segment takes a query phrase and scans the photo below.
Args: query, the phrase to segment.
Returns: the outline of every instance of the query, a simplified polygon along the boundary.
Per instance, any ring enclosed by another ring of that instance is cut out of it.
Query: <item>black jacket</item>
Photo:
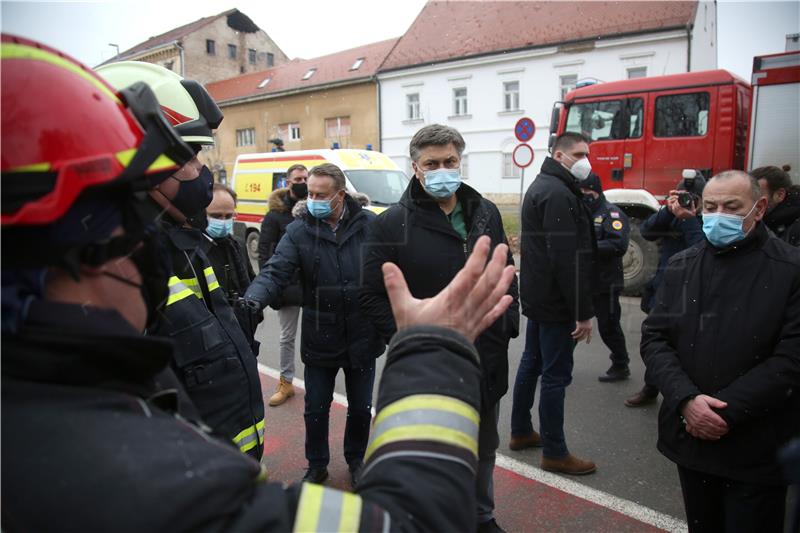
[[[225,237],[211,239],[204,248],[206,254],[216,274],[221,287],[225,294],[232,298],[234,294],[238,297],[243,296],[247,288],[255,277],[255,272],[247,254],[244,242],[238,238],[230,235]]]
[[[781,445],[800,432],[800,251],[770,235],[760,223],[745,240],[726,249],[717,249],[704,241],[671,258],[656,296],[656,305],[642,326],[641,352],[647,367],[647,381],[656,385],[664,397],[660,412],[658,448],[667,458],[687,468],[750,483],[781,484],[781,474],[776,455]],[[682,402],[697,394],[706,394],[728,403],[727,408],[716,410],[731,430],[717,442],[696,439],[684,430],[679,413]]]
[[[800,187],[794,186],[787,191],[786,199],[765,215],[764,220],[765,224],[781,239],[794,246],[800,247]]]
[[[413,177],[398,204],[381,213],[370,229],[364,260],[364,286],[360,298],[363,315],[369,318],[385,340],[394,334],[396,327],[384,285],[381,265],[388,261],[395,263],[402,271],[412,295],[417,298],[433,297],[446,287],[464,265],[479,236],[486,235],[491,236],[492,246],[507,242],[499,212],[496,206],[466,184],[462,184],[456,194],[462,209],[468,234],[465,242],[454,229],[451,223],[435,201],[427,195],[417,179]],[[508,386],[508,338],[518,336],[519,319],[517,281],[515,277],[508,293],[514,298],[514,302],[500,319],[475,340],[481,360],[487,397],[494,403],[505,394]],[[507,264],[514,265],[513,256],[509,250]]]
[[[640,231],[643,238],[652,241],[658,240],[659,252],[659,260],[656,272],[652,279],[646,284],[642,296],[642,310],[648,313],[655,303],[655,294],[661,283],[667,263],[671,257],[695,244],[705,240],[702,225],[702,218],[699,214],[696,218],[680,219],[675,217],[668,207],[664,206],[658,211],[647,218],[640,225]]]
[[[171,342],[140,335],[115,311],[36,301],[19,335],[2,338],[2,522],[0,526],[7,533],[34,531],[262,531],[267,533],[306,530],[298,520],[330,524],[330,516],[360,507],[361,516],[350,516],[355,530],[428,531],[467,531],[474,527],[474,514],[451,512],[456,507],[474,508],[476,454],[467,448],[477,448],[477,424],[436,407],[431,400],[457,405],[461,412],[477,417],[479,398],[477,355],[466,339],[447,329],[416,327],[397,335],[390,350],[377,399],[378,417],[387,405],[403,412],[402,400],[418,404],[429,425],[416,428],[423,440],[396,438],[371,449],[355,496],[322,486],[267,483],[261,466],[225,441],[215,439],[180,406],[181,392],[168,378]],[[437,437],[453,418],[469,430],[459,442],[453,444]],[[312,504],[322,499],[327,503],[322,510]]]
[[[534,320],[544,322],[567,322],[587,320],[593,317],[591,280],[595,246],[594,229],[590,215],[582,200],[582,194],[576,181],[566,168],[549,156],[542,164],[541,172],[529,187],[523,200],[522,217],[520,291],[523,314]]]
[[[594,228],[597,244],[597,251],[593,279],[593,293],[602,294],[621,291],[624,285],[624,280],[622,259],[626,252],[629,244],[630,226],[628,218],[617,206],[607,201],[603,194],[589,206],[592,210]]]
[[[304,363],[322,366],[357,367],[369,366],[383,351],[385,344],[359,309],[358,296],[362,279],[362,250],[368,225],[376,216],[363,208],[350,196],[346,195],[346,214],[335,234],[326,222],[317,220],[307,213],[289,225],[274,254],[252,283],[246,294],[246,299],[257,301],[262,308],[277,300],[286,286],[290,285],[295,271],[299,269],[303,293],[303,303],[301,341],[301,356]]]
[[[269,209],[262,221],[258,244],[258,259],[259,269],[263,269],[274,253],[280,240],[285,233],[286,227],[295,220],[292,211],[297,202],[292,199],[289,188],[281,188],[272,192],[269,198],[268,205]],[[285,306],[298,306],[302,304],[302,288],[300,282],[299,273],[296,273],[291,284],[286,287],[278,300],[270,304],[275,310]]]

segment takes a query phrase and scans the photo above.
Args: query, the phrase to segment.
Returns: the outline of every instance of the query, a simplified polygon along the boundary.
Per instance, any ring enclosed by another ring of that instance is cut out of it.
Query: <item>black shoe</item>
[[[328,471],[326,467],[309,467],[306,472],[302,480],[304,482],[308,482],[318,484],[322,484],[328,477]]]
[[[601,382],[614,382],[623,380],[628,379],[630,375],[630,371],[628,365],[620,365],[612,364],[605,374],[598,376],[598,380]]]
[[[642,389],[624,401],[626,406],[634,408],[651,404],[656,402],[659,392],[656,388],[648,385],[645,385]]]
[[[361,472],[363,468],[363,461],[359,460],[349,464],[348,468],[350,473],[351,479],[351,487],[355,488],[357,484],[360,477]]]
[[[499,526],[494,518],[491,519],[484,522],[478,523],[477,528],[477,533],[507,533]]]

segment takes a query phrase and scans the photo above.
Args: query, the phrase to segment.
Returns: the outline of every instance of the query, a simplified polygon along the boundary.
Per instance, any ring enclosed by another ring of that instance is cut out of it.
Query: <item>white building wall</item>
[[[691,71],[713,70],[717,68],[717,5],[715,0],[701,0],[698,4],[692,31],[690,67]]]
[[[513,132],[514,125],[523,115],[532,118],[538,128],[532,143],[535,153],[535,162],[525,172],[525,188],[536,175],[547,152],[550,115],[554,102],[561,98],[559,83],[561,76],[576,75],[578,79],[595,78],[604,81],[614,81],[627,78],[629,68],[646,67],[648,76],[687,72],[687,35],[684,30],[598,42],[594,48],[575,53],[558,52],[556,47],[504,54],[408,69],[379,75],[381,95],[381,149],[411,175],[408,145],[414,133],[426,124],[441,123],[457,128],[466,140],[467,171],[466,182],[497,202],[515,203],[519,200],[520,178],[502,177],[503,153],[510,153],[518,143]],[[503,81],[520,81],[520,110],[507,112],[503,110]],[[453,116],[453,89],[467,87],[469,115],[461,117]],[[417,120],[406,120],[406,95],[410,93],[419,93],[421,118]]]

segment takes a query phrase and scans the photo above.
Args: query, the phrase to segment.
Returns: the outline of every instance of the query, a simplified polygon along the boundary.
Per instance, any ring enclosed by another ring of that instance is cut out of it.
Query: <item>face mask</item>
[[[307,184],[303,183],[293,183],[290,188],[292,193],[296,199],[305,199],[308,194]]]
[[[585,180],[589,175],[592,169],[591,164],[588,158],[584,158],[576,160],[565,154],[564,154],[567,158],[574,162],[573,166],[567,170],[579,181]]]
[[[233,233],[233,219],[220,219],[209,217],[208,220],[208,224],[206,231],[209,236],[216,239],[225,237]]]
[[[714,246],[718,248],[722,248],[745,238],[747,234],[742,228],[744,219],[752,213],[755,208],[755,203],[752,209],[744,216],[740,215],[717,213],[713,213],[703,214],[703,230],[709,242]]]
[[[325,200],[313,200],[309,199],[307,202],[307,208],[309,213],[314,217],[318,219],[324,219],[329,217],[333,213],[334,209],[332,205],[333,199]]]
[[[179,182],[179,189],[177,194],[171,202],[183,215],[190,219],[204,211],[207,206],[211,203],[213,196],[213,175],[207,167],[203,166],[197,178],[193,180],[185,181],[178,180],[173,176],[171,177]]]
[[[429,171],[423,171],[425,178],[424,188],[429,195],[435,198],[442,199],[449,198],[457,191],[461,184],[461,179],[459,169],[438,169]]]

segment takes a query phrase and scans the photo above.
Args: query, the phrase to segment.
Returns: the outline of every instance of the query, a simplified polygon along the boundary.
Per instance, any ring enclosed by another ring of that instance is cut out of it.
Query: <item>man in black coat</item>
[[[742,171],[725,171],[710,180],[703,193],[703,219],[704,241],[672,257],[656,297],[656,305],[643,324],[641,345],[648,376],[664,394],[660,411],[658,449],[677,464],[690,531],[739,531],[782,532],[786,487],[777,457],[778,450],[800,431],[800,251],[770,234],[762,221],[767,203],[754,179]]]
[[[294,164],[287,169],[287,183],[288,187],[277,189],[270,194],[268,205],[269,210],[263,218],[259,235],[258,252],[259,269],[263,269],[273,254],[288,225],[295,219],[291,211],[297,203],[307,197],[307,188],[308,170],[303,164]],[[280,366],[280,377],[278,387],[267,403],[271,406],[279,406],[295,394],[292,383],[294,375],[295,340],[302,298],[302,289],[299,279],[299,274],[295,273],[294,281],[282,291],[281,298],[270,306],[277,310],[280,328],[279,350]]]
[[[780,168],[773,166],[756,168],[751,173],[757,180],[762,192],[768,199],[767,213],[764,218],[764,222],[770,230],[774,232],[778,237],[792,245],[800,247],[800,186],[792,184],[791,178],[787,172]]]
[[[329,462],[328,431],[329,413],[337,373],[341,368],[345,374],[348,408],[344,439],[344,453],[354,485],[361,467],[369,435],[375,363],[375,359],[383,353],[385,344],[359,308],[358,296],[362,278],[362,256],[367,226],[376,217],[346,193],[346,180],[342,171],[333,164],[322,164],[311,169],[308,181],[308,198],[305,215],[289,224],[273,255],[251,285],[244,297],[262,309],[278,300],[299,269],[303,293],[303,305],[301,339],[301,357],[304,364],[306,390],[305,399],[306,456],[309,466],[304,480],[320,483],[328,477],[327,466]]]
[[[596,468],[593,462],[581,459],[569,453],[564,436],[564,409],[565,389],[572,380],[573,352],[577,342],[591,339],[593,310],[591,280],[595,241],[591,216],[582,199],[579,181],[587,178],[591,171],[587,138],[578,133],[567,132],[557,138],[550,156],[542,163],[541,172],[527,190],[522,207],[521,269],[520,274],[522,311],[528,318],[525,347],[516,376],[513,395],[510,448],[515,450],[544,445],[541,466],[545,470],[575,475],[592,474]],[[539,408],[541,436],[534,431],[531,416],[538,376],[542,378]]]
[[[589,177],[580,184],[584,200],[592,215],[597,244],[597,252],[593,275],[593,305],[597,320],[600,337],[611,351],[610,357],[612,364],[606,373],[597,378],[602,382],[612,382],[629,378],[629,358],[622,329],[620,324],[621,308],[619,299],[624,283],[622,259],[627,250],[629,242],[630,226],[627,216],[615,205],[607,201],[603,193],[600,179],[598,175],[590,173]]]
[[[404,274],[411,292],[417,298],[428,298],[441,291],[464,265],[480,236],[489,235],[493,247],[507,242],[499,212],[496,206],[461,181],[459,171],[461,156],[465,147],[464,139],[455,129],[440,125],[430,125],[419,130],[410,142],[410,154],[415,174],[398,204],[383,212],[372,225],[364,260],[364,287],[360,297],[363,316],[369,318],[384,339],[388,340],[397,329],[382,280],[381,266],[388,261],[396,264]],[[508,338],[517,336],[519,319],[516,278],[508,291],[515,301],[502,317],[489,327],[475,342],[480,357],[483,374],[477,493],[478,502],[477,517],[479,531],[500,531],[493,517],[494,504],[492,475],[499,438],[497,431],[498,403],[508,387]],[[513,265],[513,255],[508,252],[507,263]]]

